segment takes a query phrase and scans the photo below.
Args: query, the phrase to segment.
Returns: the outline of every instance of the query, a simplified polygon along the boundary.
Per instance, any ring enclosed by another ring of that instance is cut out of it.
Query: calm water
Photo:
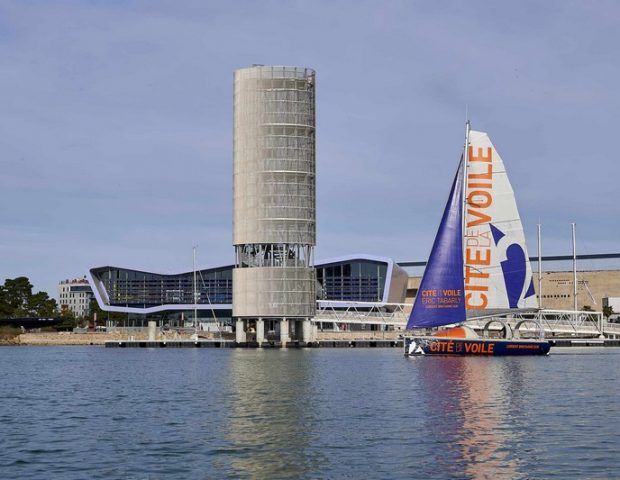
[[[397,349],[247,351],[243,350],[147,350],[137,349],[0,347],[2,407],[0,411],[0,478],[124,479],[289,478],[620,478],[620,349],[581,350],[571,349],[543,358],[404,358]]]

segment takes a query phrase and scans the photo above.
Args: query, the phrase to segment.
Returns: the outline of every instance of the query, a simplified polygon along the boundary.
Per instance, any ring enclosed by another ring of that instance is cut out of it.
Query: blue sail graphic
[[[463,198],[463,159],[461,158],[451,191],[431,252],[406,328],[431,327],[461,322],[465,320],[463,265],[462,202]]]
[[[501,262],[501,266],[504,278],[510,308],[517,308],[523,291],[526,280],[526,258],[525,253],[520,245],[515,243],[510,245],[506,251],[506,260]]]

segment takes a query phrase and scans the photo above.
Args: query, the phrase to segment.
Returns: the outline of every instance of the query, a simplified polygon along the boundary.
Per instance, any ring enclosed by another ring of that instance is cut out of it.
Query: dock
[[[238,343],[233,340],[182,340],[160,341],[130,340],[106,341],[105,348],[210,348],[277,349],[284,348],[280,342],[263,342],[261,346],[256,342],[250,342]],[[286,348],[403,348],[403,340],[363,340],[325,340],[314,342],[291,341],[286,343]],[[620,339],[592,339],[549,339],[550,346],[559,348],[572,347],[620,347]]]
[[[620,339],[612,339],[584,338],[579,339],[549,339],[549,343],[550,343],[552,347],[620,347]]]
[[[273,341],[269,342],[264,342],[260,345],[256,342],[247,342],[239,343],[233,340],[173,340],[169,341],[127,340],[111,341],[105,342],[105,348],[243,348],[248,349],[252,348],[275,349],[283,348],[282,343]],[[360,340],[325,340],[314,342],[291,341],[286,343],[285,348],[403,348],[403,343],[402,339],[396,340],[372,340],[362,339]]]

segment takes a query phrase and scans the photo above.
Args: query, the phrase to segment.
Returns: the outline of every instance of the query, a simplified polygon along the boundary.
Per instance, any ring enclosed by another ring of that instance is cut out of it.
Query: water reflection
[[[512,359],[438,358],[404,359],[399,351],[388,349],[319,349],[279,351],[212,349],[131,349],[0,347],[0,362],[11,367],[3,370],[3,410],[0,416],[0,441],[3,455],[0,464],[0,478],[124,479],[265,478],[422,478],[427,479],[502,478],[617,478],[620,381],[620,349],[605,349],[605,353],[571,354]]]
[[[437,460],[448,465],[450,475],[480,479],[500,477],[505,478],[521,478],[527,476],[521,469],[520,461],[514,454],[513,446],[522,436],[518,427],[514,424],[515,408],[520,408],[519,392],[522,382],[521,363],[512,359],[502,359],[467,357],[421,358],[419,378],[425,407],[426,428],[431,441],[436,443],[441,453],[437,454]],[[446,455],[451,456],[450,461],[446,462]]]
[[[317,434],[317,414],[311,393],[313,369],[313,357],[302,351],[289,350],[265,351],[253,351],[235,350],[229,372],[228,420],[223,435],[227,440],[228,448],[221,450],[216,461],[219,470],[227,470],[227,465],[232,467],[231,477],[271,478],[303,478],[319,468],[322,459],[321,454],[312,447],[313,439]]]

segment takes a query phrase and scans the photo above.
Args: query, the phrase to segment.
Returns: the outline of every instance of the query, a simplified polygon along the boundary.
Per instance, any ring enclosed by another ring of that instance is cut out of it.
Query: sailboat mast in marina
[[[463,323],[470,317],[530,310],[535,311],[538,307],[523,230],[514,195],[503,162],[486,133],[472,130],[467,122],[464,148],[444,211],[406,329],[435,328]],[[479,337],[467,325],[440,331],[429,337],[406,337],[407,353],[478,354],[504,355],[509,354],[544,354],[549,352],[549,343],[543,340],[525,340],[510,338],[494,340]]]

